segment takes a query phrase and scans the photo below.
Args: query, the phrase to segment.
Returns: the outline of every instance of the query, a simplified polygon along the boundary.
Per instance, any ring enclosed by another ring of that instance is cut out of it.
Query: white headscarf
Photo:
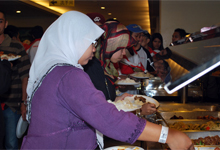
[[[86,15],[82,13],[75,11],[69,11],[60,16],[45,32],[41,40],[36,54],[34,60],[30,69],[27,90],[28,97],[27,101],[30,101],[32,94],[42,78],[53,65],[62,63],[69,64],[77,67],[83,69],[81,65],[77,63],[80,58],[91,44],[95,40],[101,36],[104,31],[98,26]]]

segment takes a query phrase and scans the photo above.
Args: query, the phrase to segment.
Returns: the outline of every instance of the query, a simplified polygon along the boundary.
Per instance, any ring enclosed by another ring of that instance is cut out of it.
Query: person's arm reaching
[[[190,138],[184,133],[177,130],[171,129],[169,128],[168,132],[168,136],[167,137],[166,142],[172,150],[194,150],[194,147]],[[146,141],[158,142],[160,137],[161,131],[162,126],[160,125],[159,125],[149,122],[148,121],[143,131],[137,140]]]

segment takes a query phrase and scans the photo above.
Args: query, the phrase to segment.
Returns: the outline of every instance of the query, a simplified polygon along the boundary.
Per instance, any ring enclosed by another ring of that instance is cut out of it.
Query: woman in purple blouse
[[[97,146],[96,130],[111,138],[124,142],[133,143],[137,140],[167,142],[171,149],[188,149],[192,143],[190,139],[182,132],[167,128],[163,130],[161,126],[149,122],[136,116],[130,112],[118,111],[114,105],[107,102],[103,93],[95,88],[88,75],[83,70],[81,66],[87,64],[92,57],[95,50],[95,46],[96,40],[102,35],[104,31],[94,23],[88,16],[76,11],[70,11],[60,16],[46,31],[41,40],[34,60],[30,70],[30,76],[27,89],[28,96],[27,103],[27,119],[30,123],[27,135],[24,137],[21,149],[95,149]],[[123,54],[121,49],[115,53],[119,58]],[[127,35],[121,35],[122,38]]]

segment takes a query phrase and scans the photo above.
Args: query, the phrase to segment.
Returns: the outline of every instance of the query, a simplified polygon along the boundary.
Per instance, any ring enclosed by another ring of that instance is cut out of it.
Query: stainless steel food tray
[[[220,137],[220,130],[211,130],[207,131],[199,130],[183,130],[185,131],[181,131],[188,135],[191,139],[198,139],[200,137],[204,138],[204,137],[208,136],[212,136],[219,135]],[[179,121],[189,124],[190,123],[197,124],[195,123],[202,124],[207,122],[207,120],[191,119],[174,119],[172,120],[166,120],[168,124],[169,125]],[[159,125],[160,124],[164,126],[167,126],[163,120],[162,119],[158,119],[157,121]]]
[[[213,150],[217,147],[219,147],[220,149],[220,145],[208,145],[204,146],[198,145],[194,145],[195,149],[196,150]]]
[[[203,124],[209,121],[211,121],[211,120],[197,119],[170,119],[165,121],[170,125],[170,124],[174,124],[176,122],[183,122],[187,124],[191,124],[189,123],[196,124]],[[162,118],[161,120],[159,119],[158,119],[158,123],[162,123],[160,124],[165,125],[163,121],[162,122]],[[212,122],[217,122],[215,121],[214,121]]]
[[[197,131],[189,130],[187,131],[182,131],[191,139],[197,139],[201,137],[202,138],[204,138],[208,136],[216,136],[216,135],[220,136],[220,131]]]
[[[216,147],[219,147],[220,149],[220,145],[194,145],[195,149],[196,150],[215,150]],[[161,150],[165,150],[169,149],[168,145],[166,144],[161,144],[161,148],[162,146]]]
[[[220,118],[220,111],[175,111],[171,112],[160,112],[161,116],[166,120],[171,120],[169,119],[175,115],[178,117],[181,116],[184,118],[182,119],[197,119],[198,116],[202,116],[203,117],[207,115],[212,116],[216,118],[216,117]],[[175,119],[178,120],[182,120],[180,119]]]
[[[203,104],[197,103],[184,104],[178,103],[160,103],[160,107],[159,105],[158,111],[163,112],[178,111],[198,111],[198,109],[204,110],[207,111],[218,111],[219,109],[219,105],[216,104],[202,103]]]

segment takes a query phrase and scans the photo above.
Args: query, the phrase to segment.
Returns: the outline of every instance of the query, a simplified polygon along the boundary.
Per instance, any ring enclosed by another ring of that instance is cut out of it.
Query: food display
[[[214,117],[210,115],[205,115],[207,116],[198,116],[197,119],[201,119],[214,120],[220,120],[220,118],[218,117]]]
[[[207,111],[207,109],[196,108],[192,109],[182,108],[176,108],[175,110],[171,110],[174,111]],[[171,111],[170,108],[169,110],[169,108],[162,108],[161,111]]]
[[[186,111],[202,112],[201,113],[203,112],[210,111],[217,111],[218,109],[218,105],[210,103],[210,104],[195,103],[189,104],[173,103],[163,103],[159,109],[160,112],[165,112],[180,111],[178,112],[183,111],[181,112]]]
[[[201,119],[212,120],[220,120],[220,118],[218,117],[214,117],[210,115],[205,115],[207,116],[197,116],[197,119]],[[177,116],[175,115],[170,118],[171,119],[187,119],[189,118],[185,118],[181,116]]]
[[[177,117],[176,115],[173,116],[169,119],[185,119],[181,116]]]
[[[12,61],[17,59],[21,57],[20,55],[16,55],[11,53],[7,54],[3,54],[5,53],[2,51],[0,51],[0,58],[3,59],[3,58],[9,60],[7,61]]]
[[[206,131],[213,130],[220,130],[220,122],[218,121],[215,122],[211,121],[201,124],[197,123],[186,123],[179,121],[181,122],[176,122],[173,124],[169,125],[170,128],[173,128],[181,131],[186,130],[202,130]]]
[[[196,145],[220,145],[220,138],[217,134],[216,136],[211,136],[203,137],[205,138],[200,137],[197,139],[192,139],[193,144]]]

